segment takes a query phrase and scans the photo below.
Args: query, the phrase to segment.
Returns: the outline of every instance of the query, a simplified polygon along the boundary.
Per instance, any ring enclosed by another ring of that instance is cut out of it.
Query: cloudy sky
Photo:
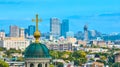
[[[0,0],[0,29],[5,29],[6,32],[9,32],[9,25],[16,25],[27,29],[28,25],[35,25],[35,23],[31,21],[31,19],[36,17],[35,16],[36,13],[39,14],[39,18],[42,18],[43,20],[43,22],[39,24],[39,29],[40,27],[41,32],[49,32],[50,20],[51,17],[56,17],[60,19],[60,20],[65,19],[69,19],[70,27],[70,31],[74,31],[75,32],[79,31],[83,31],[83,27],[86,23],[88,26],[90,31],[91,30],[97,30],[104,33],[119,32],[120,32],[120,0]]]

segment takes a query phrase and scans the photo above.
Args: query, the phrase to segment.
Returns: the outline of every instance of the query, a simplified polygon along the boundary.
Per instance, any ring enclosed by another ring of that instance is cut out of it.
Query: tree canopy
[[[9,67],[9,65],[5,62],[1,60],[0,61],[0,67]]]

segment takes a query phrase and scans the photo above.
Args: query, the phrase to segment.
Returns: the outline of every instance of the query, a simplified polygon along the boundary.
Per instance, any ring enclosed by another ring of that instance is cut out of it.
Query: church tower
[[[49,53],[49,49],[46,47],[47,46],[39,42],[40,34],[39,30],[38,29],[38,22],[42,20],[40,20],[38,19],[38,15],[37,13],[36,18],[35,20],[33,19],[32,21],[37,21],[36,22],[36,31],[34,32],[35,42],[30,44],[26,49],[25,52],[25,67],[49,67],[50,60],[51,58]]]

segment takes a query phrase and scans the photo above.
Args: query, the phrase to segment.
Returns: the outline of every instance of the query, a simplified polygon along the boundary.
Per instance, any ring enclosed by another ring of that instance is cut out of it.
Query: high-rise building
[[[61,27],[61,36],[62,36],[66,37],[66,33],[69,31],[69,20],[68,19],[64,19],[62,22]]]
[[[28,29],[24,29],[24,34],[26,38],[28,35]]]
[[[88,26],[86,24],[84,27],[84,40],[87,41],[88,41]]]
[[[52,36],[56,38],[60,36],[60,20],[57,18],[51,18],[50,21],[50,29],[51,35],[54,35]]]
[[[4,30],[0,30],[0,39],[5,37],[5,33]]]
[[[28,25],[28,34],[29,36],[33,36],[33,35],[35,31],[35,26],[34,25],[30,25],[29,27]]]
[[[10,26],[10,37],[19,37],[19,27],[17,26]]]
[[[19,35],[20,37],[24,37],[25,35],[24,34],[24,30],[25,29],[21,28],[19,30]]]

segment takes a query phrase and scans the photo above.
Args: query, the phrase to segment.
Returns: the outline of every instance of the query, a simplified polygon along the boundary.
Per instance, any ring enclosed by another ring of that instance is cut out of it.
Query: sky
[[[50,26],[50,18],[55,17],[59,18],[61,22],[64,19],[69,19],[70,32],[71,31],[75,32],[79,31],[83,31],[83,28],[86,23],[88,25],[88,30],[96,30],[101,32],[104,33],[120,32],[120,0],[0,0],[0,29],[5,29],[6,32],[9,32],[9,26],[12,25],[16,25],[23,28],[27,28],[29,24],[30,25],[35,25],[35,22],[30,21],[34,18],[36,14],[39,14],[39,18],[42,18],[43,21],[40,23],[39,24],[39,28],[41,32],[49,32]]]

